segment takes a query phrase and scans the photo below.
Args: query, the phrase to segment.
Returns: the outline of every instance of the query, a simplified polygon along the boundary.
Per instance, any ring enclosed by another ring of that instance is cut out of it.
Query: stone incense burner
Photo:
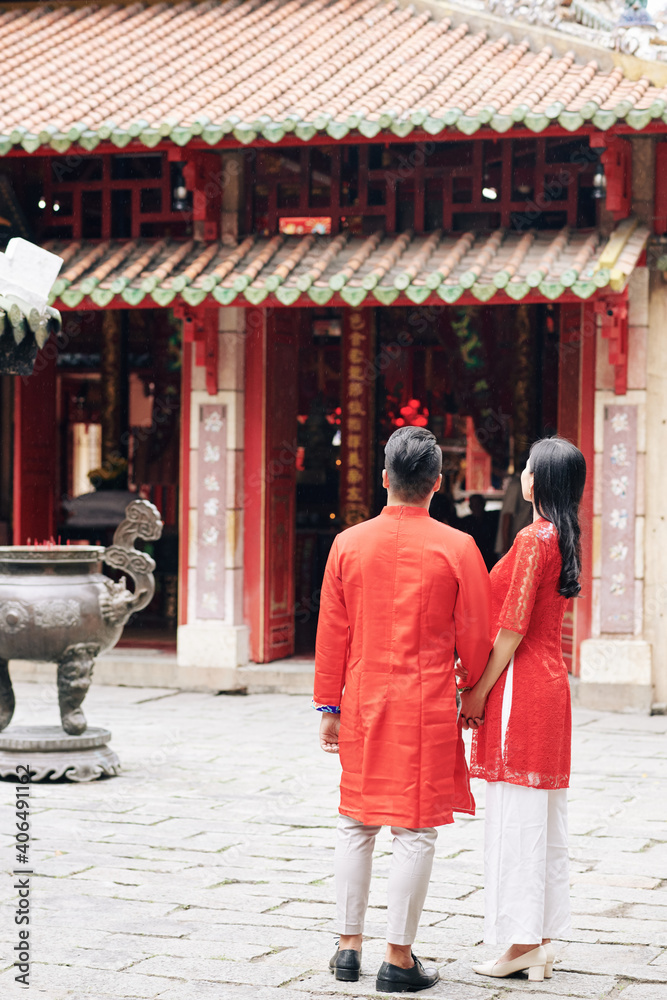
[[[133,546],[137,538],[152,540],[160,537],[163,525],[157,507],[144,500],[134,500],[127,506],[125,519],[116,530],[112,546],[6,546],[0,547],[0,730],[4,730],[12,719],[15,703],[8,665],[11,659],[54,662],[57,666],[57,682],[62,731],[50,726],[48,733],[38,727],[15,728],[0,736],[0,776],[9,776],[19,758],[33,763],[33,751],[39,755],[42,768],[56,763],[55,751],[65,751],[66,761],[76,769],[51,768],[75,780],[88,780],[102,773],[117,773],[118,758],[104,745],[110,734],[104,730],[89,730],[81,706],[90,685],[96,656],[116,645],[130,616],[148,605],[155,591],[153,558]],[[117,583],[102,573],[102,562],[126,573],[134,581],[134,592],[127,589],[125,576]],[[80,761],[68,758],[66,753],[80,755],[86,751]],[[46,776],[37,767],[34,781]]]

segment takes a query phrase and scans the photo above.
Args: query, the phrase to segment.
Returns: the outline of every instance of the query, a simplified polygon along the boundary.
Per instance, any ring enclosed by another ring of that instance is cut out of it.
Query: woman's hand
[[[328,753],[339,753],[339,747],[340,713],[321,712],[321,718],[319,732],[320,745],[321,749]]]
[[[464,729],[477,729],[484,721],[484,715],[486,702],[488,695],[477,685],[470,690],[461,693],[461,699],[462,703],[460,719]]]
[[[455,677],[464,684],[468,677],[469,671],[463,665],[459,657],[455,662],[454,669]]]
[[[460,718],[463,728],[472,728],[477,729],[484,721],[484,714],[486,702],[489,694],[507,666],[522,641],[523,635],[501,628],[498,633],[486,667],[482,676],[470,690],[460,689],[462,704]]]

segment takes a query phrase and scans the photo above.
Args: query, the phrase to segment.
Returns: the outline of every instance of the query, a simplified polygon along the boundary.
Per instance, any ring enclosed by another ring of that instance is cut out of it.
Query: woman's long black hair
[[[581,556],[579,509],[586,478],[586,462],[580,450],[565,438],[553,437],[536,441],[530,450],[529,469],[534,476],[533,493],[533,502],[538,513],[553,524],[557,531],[562,560],[559,593],[566,598],[577,596],[580,592]]]

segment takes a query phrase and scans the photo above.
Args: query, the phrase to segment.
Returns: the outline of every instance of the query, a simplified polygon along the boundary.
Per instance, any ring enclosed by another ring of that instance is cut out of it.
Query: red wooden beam
[[[597,135],[592,137],[590,145],[594,148],[604,148],[600,161],[605,169],[606,185],[606,207],[617,221],[628,217],[631,211],[632,181],[632,148],[630,143],[625,139],[612,136]]]
[[[625,395],[627,391],[628,343],[628,305],[626,296],[607,296],[596,301],[594,306],[596,314],[601,317],[601,334],[609,341],[609,362],[615,367],[615,394],[620,395]]]
[[[174,316],[183,322],[183,338],[184,344],[194,343],[195,349],[195,364],[200,367],[204,367],[206,371],[206,387],[209,395],[216,395],[218,391],[218,363],[219,355],[218,312],[219,306],[205,306],[191,307],[180,302],[174,308]]]
[[[185,150],[169,149],[168,162],[184,162],[183,175],[187,189],[192,192],[192,219],[196,238],[207,240],[216,240],[219,235],[219,223],[221,211],[222,186],[222,174],[219,156],[213,151]]]

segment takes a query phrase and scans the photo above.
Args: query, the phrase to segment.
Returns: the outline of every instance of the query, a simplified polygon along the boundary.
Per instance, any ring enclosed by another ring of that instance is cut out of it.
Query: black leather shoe
[[[360,979],[361,952],[353,949],[340,950],[339,948],[329,962],[329,969],[335,974],[335,978],[340,981],[352,982],[356,982]]]
[[[384,961],[379,970],[376,981],[376,989],[381,992],[417,992],[431,987],[439,981],[439,971],[434,967],[424,967],[418,958],[413,953],[414,966],[407,970]]]

